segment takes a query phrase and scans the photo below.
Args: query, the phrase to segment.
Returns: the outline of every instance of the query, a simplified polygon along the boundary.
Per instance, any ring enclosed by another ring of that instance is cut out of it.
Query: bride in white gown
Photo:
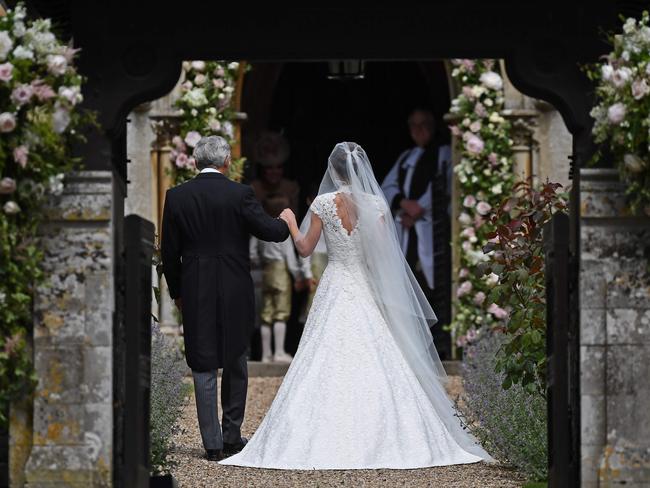
[[[446,376],[432,341],[429,326],[436,322],[435,316],[408,267],[399,247],[390,211],[362,148],[358,144],[345,142],[335,145],[318,195],[299,231],[291,210],[283,211],[299,253],[305,257],[312,252],[322,231],[326,241],[329,261],[319,284],[297,352],[266,416],[251,439],[241,452],[224,460],[220,464],[282,469],[335,469],[416,468],[493,460],[461,426],[443,386]]]

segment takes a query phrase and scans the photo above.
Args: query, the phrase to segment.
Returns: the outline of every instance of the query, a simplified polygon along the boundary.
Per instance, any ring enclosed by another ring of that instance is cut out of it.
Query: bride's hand
[[[279,218],[285,221],[290,228],[293,226],[297,226],[295,215],[291,209],[287,208],[281,212]]]

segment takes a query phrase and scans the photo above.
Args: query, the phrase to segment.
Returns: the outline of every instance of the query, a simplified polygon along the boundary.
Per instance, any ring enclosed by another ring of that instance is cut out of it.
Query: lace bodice
[[[337,206],[335,200],[338,192],[332,192],[319,195],[312,203],[310,210],[320,217],[323,224],[323,230],[328,252],[328,260],[331,262],[338,262],[342,261],[348,263],[357,262],[361,252],[361,245],[359,235],[359,223],[357,222],[350,233],[345,227],[337,211]],[[378,198],[368,194],[368,205],[372,205],[376,210],[378,219],[383,213],[381,210],[381,203]]]

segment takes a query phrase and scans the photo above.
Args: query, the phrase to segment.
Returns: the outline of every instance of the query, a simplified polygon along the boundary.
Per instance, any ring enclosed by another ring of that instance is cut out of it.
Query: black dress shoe
[[[241,451],[249,440],[244,437],[242,437],[240,442],[236,443],[228,443],[224,442],[223,454],[227,456],[233,455]]]
[[[206,456],[205,456],[208,461],[219,461],[223,459],[223,454],[221,450],[217,449],[206,449]]]

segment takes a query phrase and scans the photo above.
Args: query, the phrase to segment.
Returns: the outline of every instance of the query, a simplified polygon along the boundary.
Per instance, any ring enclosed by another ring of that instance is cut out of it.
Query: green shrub
[[[488,452],[497,459],[516,468],[530,479],[536,481],[547,479],[547,409],[545,397],[536,392],[530,393],[519,385],[512,385],[507,391],[502,388],[504,374],[495,371],[497,352],[507,338],[504,334],[483,328],[479,331],[474,342],[468,343],[464,351],[462,374],[464,382],[464,392],[457,406],[459,416]]]
[[[172,439],[178,428],[177,422],[186,403],[186,399],[191,390],[192,386],[183,382],[187,367],[183,356],[178,346],[174,341],[163,334],[155,323],[152,327],[151,371],[150,431],[150,452],[151,470],[153,475],[169,473],[175,463],[169,457],[173,444]]]

